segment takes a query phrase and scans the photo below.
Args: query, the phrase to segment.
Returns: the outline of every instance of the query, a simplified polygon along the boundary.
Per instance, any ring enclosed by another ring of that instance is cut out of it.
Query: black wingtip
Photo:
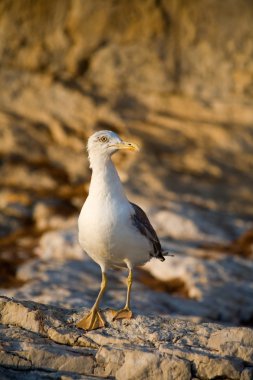
[[[168,251],[164,250],[163,252],[162,250],[162,255],[166,256],[167,257],[172,257],[176,256]]]

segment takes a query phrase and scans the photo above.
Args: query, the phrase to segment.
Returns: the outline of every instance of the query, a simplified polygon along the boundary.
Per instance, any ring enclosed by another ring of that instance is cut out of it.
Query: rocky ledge
[[[77,310],[48,306],[30,301],[19,301],[5,297],[0,297],[0,345],[0,379],[86,379],[93,378],[138,379],[232,379],[249,380],[253,378],[253,330],[245,327],[225,327],[221,325],[212,323],[195,323],[175,318],[163,317],[156,315],[137,315],[131,320],[111,322],[110,313],[107,309],[103,313],[107,322],[107,327],[99,330],[85,332],[75,327],[75,323],[87,310],[82,309]]]

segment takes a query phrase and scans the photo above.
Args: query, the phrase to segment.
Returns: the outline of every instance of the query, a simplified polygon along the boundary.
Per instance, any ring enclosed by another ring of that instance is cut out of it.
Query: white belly
[[[91,199],[87,198],[80,214],[78,222],[79,230],[79,241],[81,246],[93,260],[103,267],[118,266],[126,265],[127,260],[132,266],[141,265],[148,261],[150,257],[149,254],[151,248],[148,241],[136,228],[132,223],[131,219],[132,207],[128,202],[117,203],[112,201],[99,204]]]

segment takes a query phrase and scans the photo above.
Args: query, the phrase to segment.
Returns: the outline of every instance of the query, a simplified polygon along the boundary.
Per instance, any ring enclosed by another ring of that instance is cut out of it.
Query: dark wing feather
[[[153,252],[150,252],[150,255],[159,259],[162,261],[166,260],[165,259],[162,254],[162,250],[160,242],[157,235],[148,218],[144,211],[137,205],[133,203],[130,202],[134,209],[134,214],[132,215],[132,219],[134,226],[138,229],[140,233],[146,237],[149,240],[153,247]]]

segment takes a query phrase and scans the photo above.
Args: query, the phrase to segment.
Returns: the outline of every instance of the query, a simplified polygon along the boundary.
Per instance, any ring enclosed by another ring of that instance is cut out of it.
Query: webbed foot
[[[98,310],[94,309],[95,310],[91,310],[88,315],[80,320],[76,325],[79,328],[81,328],[88,331],[91,330],[93,330],[104,327],[105,326],[105,322],[100,313]]]
[[[117,319],[131,319],[133,315],[132,311],[128,308],[126,307],[118,311],[113,311],[112,309],[112,312],[113,316],[112,321],[115,321]]]

